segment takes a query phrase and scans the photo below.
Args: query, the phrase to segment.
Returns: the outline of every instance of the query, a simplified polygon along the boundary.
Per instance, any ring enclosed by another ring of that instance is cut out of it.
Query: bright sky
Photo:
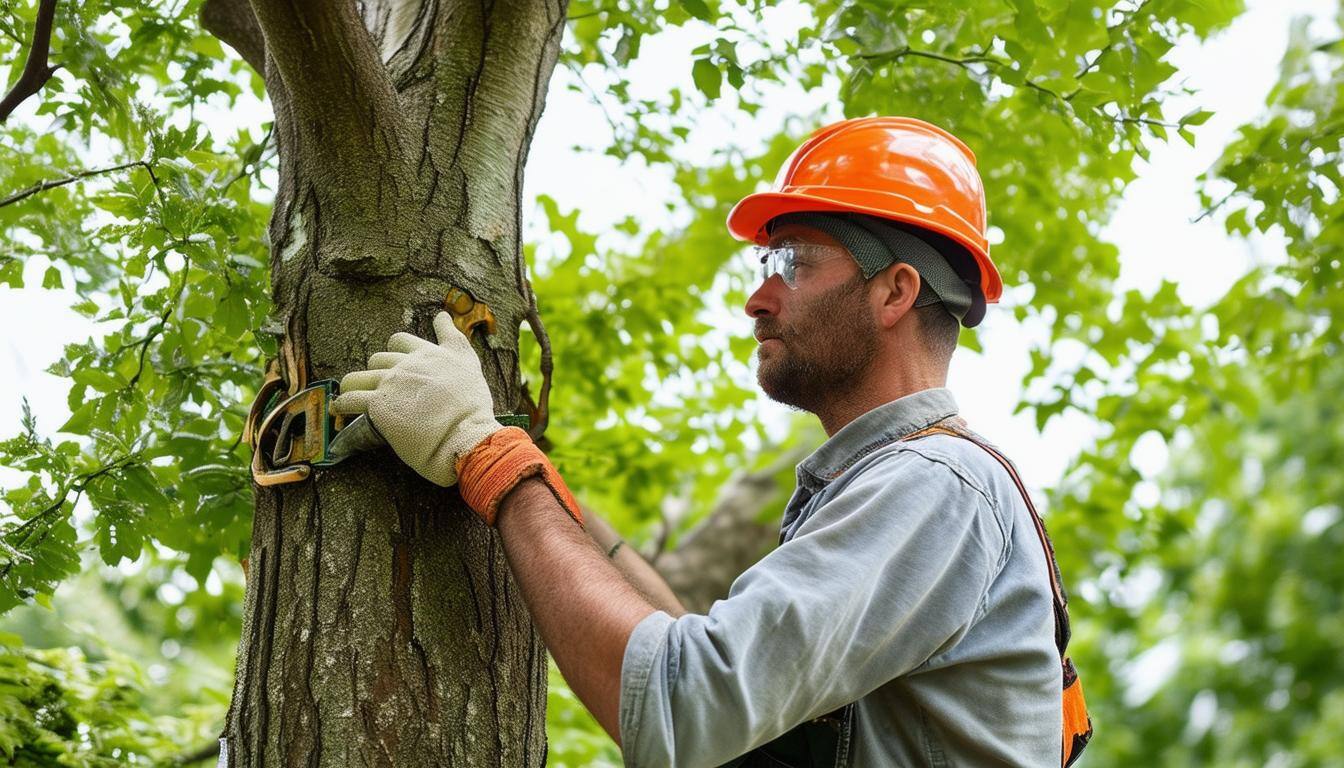
[[[1199,141],[1193,150],[1180,140],[1155,150],[1129,189],[1105,237],[1119,246],[1122,260],[1121,289],[1153,290],[1163,279],[1177,281],[1182,297],[1201,304],[1217,298],[1255,259],[1273,259],[1283,245],[1267,240],[1235,241],[1225,236],[1218,221],[1191,222],[1199,213],[1195,179],[1211,163],[1236,127],[1260,114],[1264,96],[1276,77],[1291,17],[1306,13],[1327,23],[1335,10],[1332,0],[1260,0],[1229,30],[1204,47],[1187,43],[1172,51],[1178,79],[1199,92],[1194,97],[1171,102],[1168,114],[1176,117],[1198,106],[1215,110],[1214,117],[1195,130]],[[531,202],[538,193],[556,198],[564,209],[579,208],[585,229],[596,230],[630,215],[664,222],[663,202],[677,192],[669,180],[636,164],[572,150],[572,144],[601,145],[607,132],[606,121],[585,95],[562,87],[574,78],[561,69],[557,73],[531,153],[527,173],[525,217],[530,215],[529,235],[538,236],[538,218]],[[958,352],[949,383],[971,424],[1014,456],[1030,486],[1051,486],[1097,426],[1077,415],[1056,419],[1039,435],[1030,414],[1010,415],[1021,394],[1018,384],[1028,365],[1027,351],[1043,329],[1020,326],[1008,311],[992,311],[978,331],[986,353]],[[26,395],[42,429],[49,431],[68,419],[68,383],[43,371],[59,357],[63,344],[84,340],[95,331],[93,324],[68,309],[76,300],[70,292],[0,288],[0,326],[7,329],[0,351],[0,438],[19,430],[20,397]],[[687,49],[701,41],[694,30],[646,42],[632,81],[661,94],[681,76],[683,89],[690,91]],[[753,136],[752,129],[709,114],[690,136],[692,153]],[[780,109],[763,111],[753,125],[768,126],[785,112],[815,111],[819,120],[836,116],[820,96],[781,93]],[[1165,455],[1160,444],[1148,446],[1134,461],[1147,475],[1161,467]],[[255,108],[225,119],[258,124],[269,116]],[[724,331],[750,335],[750,320],[740,313]],[[46,263],[29,263],[27,273],[29,285],[39,285]],[[770,403],[766,418],[782,420],[788,411]],[[14,482],[15,472],[0,469],[0,484]],[[32,115],[32,104],[25,104],[15,118]]]

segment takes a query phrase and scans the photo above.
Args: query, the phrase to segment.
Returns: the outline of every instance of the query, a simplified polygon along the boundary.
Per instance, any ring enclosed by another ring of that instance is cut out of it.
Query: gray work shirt
[[[1052,598],[1046,560],[1029,513],[1009,474],[985,451],[966,439],[936,434],[905,443],[894,440],[956,414],[956,404],[947,389],[929,389],[877,407],[842,428],[797,467],[797,486],[782,519],[785,542],[735,580],[726,599],[714,602],[707,615],[653,613],[636,626],[623,655],[619,724],[626,766],[689,768],[719,766],[809,720],[856,701],[852,766],[1059,766],[1061,751],[1061,667],[1054,641]]]

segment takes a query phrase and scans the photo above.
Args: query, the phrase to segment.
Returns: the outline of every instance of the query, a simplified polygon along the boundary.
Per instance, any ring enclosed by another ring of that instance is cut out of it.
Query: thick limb
[[[265,60],[266,56],[265,41],[255,16],[247,0],[205,0],[201,5],[200,17],[202,26],[222,41],[233,47],[246,62],[260,75],[265,75]]]
[[[4,123],[10,114],[26,99],[38,93],[45,84],[52,76],[58,67],[49,65],[48,58],[56,5],[56,0],[40,0],[34,31],[33,41],[28,53],[24,68],[19,78],[10,90],[0,101],[0,124]]]
[[[267,63],[283,82],[295,119],[301,151],[307,156],[306,168],[324,206],[346,222],[377,223],[388,199],[398,199],[410,190],[414,173],[407,158],[414,140],[410,125],[403,115],[394,86],[375,45],[353,2],[334,0],[253,0],[251,7],[264,40]]]

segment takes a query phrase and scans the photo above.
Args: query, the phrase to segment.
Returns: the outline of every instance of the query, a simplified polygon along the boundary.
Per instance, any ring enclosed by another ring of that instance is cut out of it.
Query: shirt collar
[[[957,407],[951,392],[945,388],[932,388],[907,395],[874,408],[844,426],[797,466],[798,485],[815,491],[832,481],[864,456],[883,445],[957,414]]]

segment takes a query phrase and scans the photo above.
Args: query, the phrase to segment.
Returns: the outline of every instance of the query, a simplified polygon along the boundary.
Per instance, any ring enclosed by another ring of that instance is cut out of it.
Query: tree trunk
[[[559,47],[566,11],[565,0],[462,1],[448,0],[300,0],[290,3],[207,0],[202,22],[262,72],[273,104],[280,173],[271,229],[274,333],[295,354],[283,363],[287,383],[337,377],[360,367],[398,330],[433,338],[430,323],[451,287],[461,288],[494,311],[496,330],[472,334],[499,412],[518,410],[521,390],[517,351],[520,322],[537,319],[520,247],[520,203],[523,167]],[[228,765],[540,766],[545,762],[546,657],[508,570],[497,535],[466,509],[457,493],[422,480],[385,449],[312,474],[301,483],[257,489],[250,566],[233,698],[224,734]]]

